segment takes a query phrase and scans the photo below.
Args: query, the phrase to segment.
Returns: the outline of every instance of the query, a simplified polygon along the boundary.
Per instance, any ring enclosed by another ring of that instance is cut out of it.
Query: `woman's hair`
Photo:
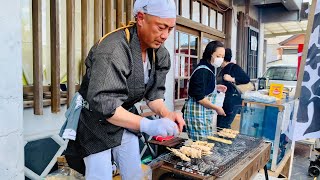
[[[203,54],[202,59],[206,60],[210,60],[212,55],[216,50],[219,47],[223,47],[225,46],[221,43],[223,42],[217,41],[210,41],[212,42],[208,43]]]
[[[226,48],[225,50],[225,54],[224,61],[229,62],[231,61],[232,57],[232,52],[230,48]]]

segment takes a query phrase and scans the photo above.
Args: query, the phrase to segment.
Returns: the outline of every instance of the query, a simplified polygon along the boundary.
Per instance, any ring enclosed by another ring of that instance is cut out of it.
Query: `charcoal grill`
[[[218,142],[214,142],[215,144],[211,155],[204,156],[199,159],[193,159],[189,162],[182,161],[181,159],[177,157],[172,153],[163,154],[151,162],[151,165],[160,161],[163,161],[173,165],[174,168],[182,171],[200,175],[205,177],[208,176],[222,177],[234,167],[240,161],[248,156],[248,155],[253,153],[258,150],[258,148],[263,141],[264,140],[244,135],[239,134],[233,141],[231,145]]]

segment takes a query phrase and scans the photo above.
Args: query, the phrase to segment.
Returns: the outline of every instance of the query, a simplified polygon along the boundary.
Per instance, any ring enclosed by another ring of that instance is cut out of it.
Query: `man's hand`
[[[217,89],[220,93],[221,92],[225,93],[227,91],[227,87],[224,85],[217,85]]]
[[[185,127],[185,122],[183,118],[181,113],[174,112],[170,112],[168,113],[163,117],[170,119],[175,122],[178,126],[179,128],[179,132],[182,132],[183,128],[184,125]]]
[[[147,118],[142,118],[140,122],[140,131],[143,132],[144,132],[151,136],[159,136],[159,135],[164,137],[171,136],[177,136],[178,134],[178,128],[176,124],[171,120],[167,118],[163,118],[159,119],[151,120]]]
[[[185,122],[183,118],[181,113],[173,112],[169,111],[166,107],[162,99],[158,99],[153,101],[148,102],[148,106],[149,106],[151,110],[161,117],[167,118],[171,120],[177,124],[179,128],[179,131],[182,132],[183,128],[184,125],[185,127]]]
[[[225,81],[231,82],[235,82],[235,78],[231,77],[229,74],[225,74],[223,78]]]

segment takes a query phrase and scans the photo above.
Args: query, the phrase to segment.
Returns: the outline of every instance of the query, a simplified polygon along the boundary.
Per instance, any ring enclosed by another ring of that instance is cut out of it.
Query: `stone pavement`
[[[290,180],[313,180],[314,178],[309,176],[308,173],[308,168],[310,163],[309,158],[309,150],[310,152],[309,146],[301,144],[296,144],[294,155],[292,174]],[[315,154],[315,152],[312,153]],[[314,156],[313,157],[314,159]]]

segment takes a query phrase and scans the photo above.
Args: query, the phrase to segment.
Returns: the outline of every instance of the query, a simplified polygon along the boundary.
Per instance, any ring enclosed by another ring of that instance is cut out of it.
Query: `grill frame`
[[[215,142],[215,146],[212,151],[214,153],[211,155],[205,156],[200,159],[192,159],[191,162],[185,162],[183,161],[172,153],[162,154],[157,158],[153,160],[150,164],[151,165],[158,162],[163,161],[172,165],[176,169],[194,174],[205,177],[214,176],[218,177],[222,177],[229,172],[242,160],[248,157],[249,155],[256,154],[259,148],[264,141],[261,139],[239,134],[236,139],[234,139],[232,144],[230,145],[218,142]],[[223,161],[218,162],[219,159]],[[213,162],[214,159],[217,162]]]

